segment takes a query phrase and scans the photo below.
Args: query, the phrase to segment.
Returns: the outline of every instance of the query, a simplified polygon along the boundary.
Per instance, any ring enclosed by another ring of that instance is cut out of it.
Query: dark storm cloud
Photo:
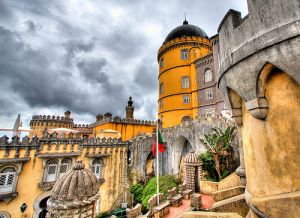
[[[125,100],[125,96],[119,93],[110,92],[108,96],[97,95],[97,87],[94,93],[89,93],[89,91],[81,88],[90,84],[86,83],[81,83],[82,79],[76,80],[73,74],[67,71],[59,71],[51,70],[49,62],[51,60],[46,59],[44,55],[32,49],[22,42],[21,38],[17,34],[0,26],[0,53],[5,55],[0,60],[1,87],[9,86],[11,92],[19,94],[26,102],[30,107],[49,107],[62,106],[70,109],[76,113],[88,113],[95,114],[103,111],[98,108],[104,102],[106,110],[119,113],[122,104],[119,100],[120,98]],[[113,85],[109,83],[107,75],[102,75],[104,89],[112,90]],[[81,49],[85,51],[91,49],[91,46],[82,46]],[[91,68],[87,67],[82,69],[87,73]],[[10,104],[5,104],[6,110],[10,110]],[[98,65],[93,65],[99,67],[99,63],[103,63],[103,60],[99,60]],[[118,87],[118,92],[122,91],[122,87]],[[116,110],[114,108],[116,104],[120,107]],[[9,90],[6,90],[7,95],[9,96]]]
[[[91,52],[94,48],[96,39],[94,38],[91,39],[91,40],[84,42],[86,41],[78,40],[70,40],[66,43],[64,45],[66,52],[66,63],[69,64],[70,64],[74,57],[75,57],[76,53],[84,52],[85,53]]]
[[[26,116],[25,120],[31,119],[27,115],[37,111],[46,111],[50,113],[62,114],[64,110],[70,110],[78,117],[88,118],[87,123],[93,121],[95,114],[100,113],[111,112],[116,115],[123,116],[128,97],[131,93],[134,100],[136,118],[153,119],[157,111],[157,63],[156,58],[157,52],[167,34],[174,28],[182,23],[185,11],[190,23],[197,25],[204,29],[210,36],[216,33],[217,26],[230,7],[238,10],[245,8],[245,1],[228,0],[204,1],[189,0],[185,1],[175,0],[170,1],[150,0],[141,1],[135,0],[90,1],[70,0],[61,1],[57,0],[49,1],[39,0],[0,0],[0,100],[1,104],[0,115],[0,126],[12,126],[17,113],[21,113]]]

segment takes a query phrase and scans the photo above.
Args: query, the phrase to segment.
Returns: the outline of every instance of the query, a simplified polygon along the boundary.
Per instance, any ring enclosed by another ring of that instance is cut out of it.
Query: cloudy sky
[[[200,26],[210,36],[216,34],[218,25],[227,11],[231,8],[241,11],[243,16],[247,14],[247,7],[246,0],[122,0],[56,0],[21,0],[0,0],[0,127],[12,127],[18,113],[22,115],[23,127],[27,127],[33,114],[62,115],[64,111],[70,110],[76,123],[90,123],[94,121],[96,114],[110,112],[114,115],[124,116],[124,110],[128,97],[132,94],[136,106],[135,117],[142,119],[154,119],[157,109],[157,75],[158,69],[156,60],[157,52],[167,34],[175,27],[182,24],[186,11],[189,23]]]

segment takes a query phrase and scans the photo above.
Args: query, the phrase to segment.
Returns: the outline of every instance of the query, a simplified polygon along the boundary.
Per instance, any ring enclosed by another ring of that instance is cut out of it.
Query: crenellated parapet
[[[194,36],[184,36],[186,37],[181,37],[173,39],[164,43],[160,48],[158,52],[157,60],[159,61],[161,57],[162,56],[167,52],[169,51],[177,48],[190,46],[193,47],[204,47],[208,49],[209,50],[211,50],[211,44],[210,40],[205,38]]]
[[[267,115],[269,104],[265,96],[265,85],[269,72],[279,69],[287,73],[296,81],[300,84],[300,63],[296,57],[300,57],[300,2],[297,0],[284,1],[280,0],[268,0],[262,1],[252,0],[248,0],[249,15],[244,18],[241,17],[241,13],[237,11],[231,10],[226,14],[219,27],[220,55],[219,87],[225,95],[225,100],[231,107],[233,111],[233,116],[236,120],[238,124],[242,124],[241,117],[241,102],[238,98],[242,98],[245,102],[246,107],[255,118],[264,120]]]
[[[71,145],[70,151],[74,153],[76,149],[75,146],[77,143],[77,152],[81,153],[82,149],[85,148],[89,149],[90,148],[105,148],[105,153],[112,152],[113,147],[117,149],[124,148],[124,153],[131,143],[132,142],[122,142],[121,138],[118,139],[114,138],[91,138],[81,137],[81,133],[69,133],[67,136],[63,133],[60,135],[55,132],[50,134],[44,130],[42,138],[33,137],[30,141],[30,137],[26,136],[21,139],[17,136],[15,136],[10,140],[6,135],[0,138],[0,150],[5,150],[4,158],[10,156],[10,151],[14,151],[14,158],[20,158],[20,150],[25,149],[25,157],[29,157],[31,150],[35,150],[35,156],[41,155],[40,154],[46,145],[46,150],[51,151],[54,145],[56,153],[60,150],[60,146],[64,148],[61,150],[68,150],[66,145]],[[60,155],[64,155],[64,151],[61,151]],[[89,151],[86,153],[89,154]]]
[[[102,124],[109,123],[127,124],[140,125],[150,126],[154,126],[156,122],[148,120],[130,119],[122,118],[118,116],[112,117],[113,116],[109,113],[107,113],[103,115],[102,114],[98,114],[96,117],[96,122],[93,123],[88,126],[90,127],[94,127]]]

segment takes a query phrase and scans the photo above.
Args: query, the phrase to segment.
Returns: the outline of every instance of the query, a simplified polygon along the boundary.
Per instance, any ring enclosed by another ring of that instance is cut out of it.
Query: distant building
[[[215,113],[225,115],[224,111],[228,111],[224,103],[217,85],[216,73],[219,67],[218,54],[218,35],[208,39],[207,34],[199,27],[190,24],[185,20],[182,25],[177,27],[169,33],[158,52],[159,72],[159,87],[158,114],[163,124],[163,128],[172,127],[178,125],[183,121],[189,119],[193,120],[198,116]]]

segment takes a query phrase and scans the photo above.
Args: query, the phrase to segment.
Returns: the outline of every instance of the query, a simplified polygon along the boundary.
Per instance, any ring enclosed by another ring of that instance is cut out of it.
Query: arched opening
[[[190,142],[183,136],[179,136],[176,141],[174,145],[174,150],[175,148],[173,159],[174,160],[173,165],[173,174],[177,176],[182,183],[185,177],[184,157],[192,150],[192,146]]]
[[[41,208],[41,212],[39,214],[39,218],[46,218],[46,215],[48,211],[47,210],[47,200],[51,197],[49,196],[45,198],[40,201],[39,206]]]
[[[154,176],[155,176],[154,166],[154,162],[155,158],[152,153],[153,152],[150,152],[146,160],[145,170],[146,174],[146,179],[145,183],[146,182],[152,178]]]

